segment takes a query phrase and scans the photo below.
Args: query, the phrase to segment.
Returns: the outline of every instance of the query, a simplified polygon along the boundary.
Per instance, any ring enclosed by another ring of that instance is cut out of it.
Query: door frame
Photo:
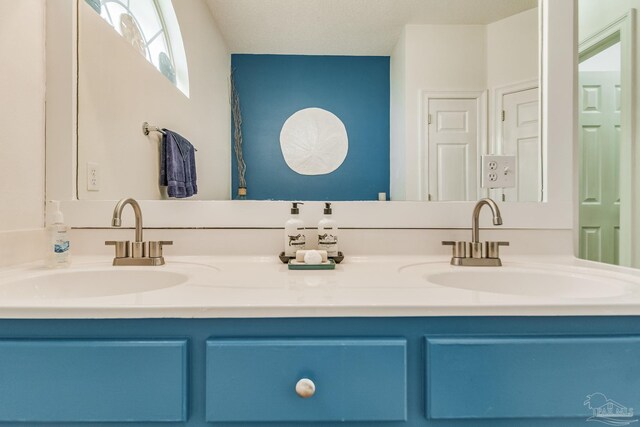
[[[629,231],[620,232],[619,262],[621,266],[640,267],[640,239],[638,235],[640,222],[640,197],[635,197],[640,190],[638,163],[640,159],[640,149],[635,142],[640,120],[637,113],[638,93],[638,81],[635,75],[637,67],[636,60],[638,59],[635,52],[637,42],[634,38],[636,30],[636,10],[631,8],[628,12],[579,43],[578,52],[578,64],[598,53],[609,45],[614,44],[619,40],[621,47],[621,86],[625,88],[621,93],[620,176],[630,176],[629,180],[620,180],[620,229]],[[576,222],[574,227],[575,255],[579,255],[580,224],[579,219],[579,170],[582,157],[580,139],[580,126],[579,119],[576,123],[577,130],[575,168],[575,192]],[[579,91],[579,69],[577,69],[576,87]]]
[[[436,91],[422,90],[421,97],[419,118],[420,122],[419,127],[419,157],[420,165],[419,172],[420,178],[418,187],[421,201],[429,201],[429,157],[429,101],[433,99],[475,99],[477,107],[477,121],[478,125],[476,171],[477,187],[476,191],[479,198],[484,197],[485,190],[480,187],[481,169],[481,156],[487,153],[487,142],[488,138],[487,131],[487,100],[488,98],[486,90],[471,91]]]

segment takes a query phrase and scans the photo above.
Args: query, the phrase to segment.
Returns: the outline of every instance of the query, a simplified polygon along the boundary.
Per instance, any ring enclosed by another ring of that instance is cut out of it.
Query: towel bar
[[[144,135],[148,136],[150,132],[154,131],[160,133],[164,135],[165,133],[163,130],[156,126],[152,126],[147,122],[142,123],[142,128]]]
[[[156,126],[151,125],[147,122],[143,122],[142,127],[143,133],[146,137],[147,136],[152,132],[158,132],[164,135],[166,134],[162,129]],[[198,149],[194,147],[194,151],[198,151]]]

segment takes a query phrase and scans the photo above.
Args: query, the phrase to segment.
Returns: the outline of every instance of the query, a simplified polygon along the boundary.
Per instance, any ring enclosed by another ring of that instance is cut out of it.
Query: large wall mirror
[[[578,122],[579,153],[577,166],[579,171],[578,202],[578,212],[579,256],[584,259],[626,266],[640,266],[640,254],[637,249],[638,242],[637,209],[637,166],[640,162],[637,156],[637,113],[637,85],[637,70],[636,9],[640,4],[638,0],[617,0],[604,2],[596,0],[578,0],[579,12]]]
[[[190,200],[316,200],[473,201],[486,195],[505,202],[546,202],[546,143],[541,122],[541,57],[540,14],[537,0],[276,0],[267,2],[260,0],[80,0],[78,4],[78,90],[77,197],[81,200],[114,200],[128,195],[143,200],[162,200],[171,198],[159,178],[168,153],[162,150],[162,134],[153,128],[168,129],[187,139],[194,148],[198,192]],[[142,131],[144,121],[152,128],[147,136]]]

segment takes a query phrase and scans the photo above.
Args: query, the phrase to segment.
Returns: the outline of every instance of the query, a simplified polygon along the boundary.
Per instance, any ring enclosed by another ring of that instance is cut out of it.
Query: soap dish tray
[[[333,259],[329,259],[329,260],[320,264],[307,264],[303,262],[299,262],[294,259],[290,259],[288,262],[288,269],[291,270],[335,270],[336,263]]]
[[[291,260],[295,260],[295,257],[291,257],[285,256],[285,252],[281,252],[279,255],[279,260],[280,258],[281,262],[287,264]],[[334,261],[336,263],[334,264],[339,264],[344,260],[344,256],[342,252],[338,252],[338,256],[333,257],[329,257],[329,259]]]

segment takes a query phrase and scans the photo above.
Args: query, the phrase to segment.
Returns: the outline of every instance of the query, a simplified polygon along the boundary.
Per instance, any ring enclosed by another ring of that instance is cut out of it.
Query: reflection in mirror
[[[196,148],[198,199],[229,199],[231,166],[229,83],[230,58],[226,46],[204,1],[138,0],[134,1],[92,0],[79,2],[78,135],[78,198],[90,200],[117,200],[128,195],[141,200],[166,198],[166,187],[160,187],[160,132],[152,132],[146,137],[142,131],[142,123],[174,130],[188,139]],[[97,185],[91,183],[95,169],[98,176]]]
[[[579,256],[585,259],[619,265],[640,266],[633,256],[637,236],[632,219],[633,205],[635,199],[632,189],[632,172],[635,168],[632,153],[634,130],[630,125],[636,110],[632,102],[632,77],[637,72],[631,58],[635,23],[633,5],[640,6],[640,1],[617,1],[604,3],[596,0],[579,0],[579,74],[578,85],[579,101],[578,105],[579,131],[579,226]]]
[[[487,196],[504,201],[543,202],[545,143],[540,136],[539,17],[537,0],[326,0],[192,0],[187,2],[166,0],[83,0],[79,1],[78,155],[77,197],[87,200],[116,200],[128,195],[140,199],[168,199],[167,187],[160,184],[160,175],[173,177],[177,184],[197,178],[197,199],[362,200],[471,201]],[[183,149],[171,150],[174,139],[153,131],[144,136],[142,122],[178,133],[192,144],[180,146],[195,156],[196,174],[191,175]],[[232,72],[236,97],[231,97],[229,80]]]

